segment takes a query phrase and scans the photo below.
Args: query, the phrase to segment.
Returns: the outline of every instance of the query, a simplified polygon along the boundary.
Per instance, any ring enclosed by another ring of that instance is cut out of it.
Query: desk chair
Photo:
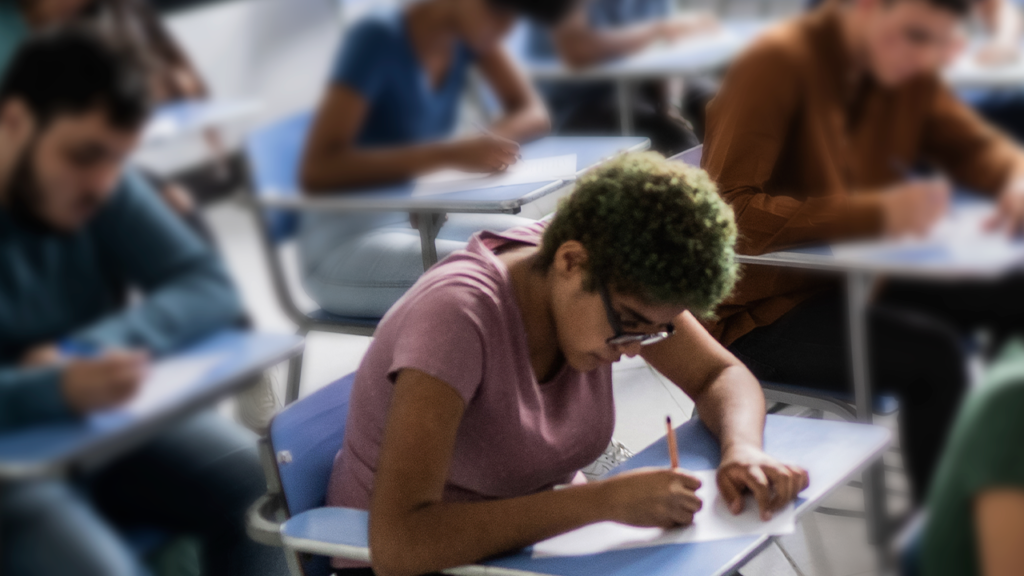
[[[844,393],[824,391],[812,388],[760,380],[766,401],[772,404],[769,413],[776,413],[789,406],[796,406],[806,409],[797,416],[821,418],[824,413],[832,414],[850,422],[858,421],[853,395]],[[895,397],[875,394],[874,413],[881,415],[889,415],[895,413],[900,407]],[[691,166],[700,167],[702,158],[703,144],[675,155],[671,158]],[[816,510],[821,513],[849,517],[864,517],[863,513],[835,509],[827,507],[821,507]],[[851,486],[860,487],[860,483],[854,481]]]
[[[304,399],[287,407],[274,417],[270,425],[268,436],[260,441],[260,451],[268,483],[268,493],[254,504],[248,513],[247,530],[253,539],[266,545],[285,546],[280,532],[283,521],[305,511],[324,506],[328,482],[335,456],[341,447],[347,420],[350,396],[355,377],[354,373],[333,382]],[[327,576],[331,570],[328,557],[302,555],[292,550],[286,550],[291,576]]]
[[[260,199],[269,196],[300,196],[298,172],[302,152],[313,117],[312,112],[303,112],[253,132],[246,141],[245,148],[248,164],[249,184],[246,188],[249,202],[259,233],[264,256],[269,268],[275,294],[281,307],[298,327],[297,333],[304,336],[313,331],[372,336],[380,318],[349,317],[336,315],[321,309],[307,313],[302,311],[293,298],[286,279],[280,253],[282,245],[296,236],[299,214],[281,209],[264,209]],[[303,354],[289,360],[289,371],[285,401],[286,405],[296,400],[300,393]]]

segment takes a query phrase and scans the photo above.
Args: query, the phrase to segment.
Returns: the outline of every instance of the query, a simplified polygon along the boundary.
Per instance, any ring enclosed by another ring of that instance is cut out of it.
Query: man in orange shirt
[[[928,230],[949,206],[950,188],[943,180],[905,180],[908,167],[928,163],[960,185],[999,197],[1001,220],[993,224],[1015,231],[1024,219],[1024,156],[1008,138],[985,123],[947,88],[937,74],[962,45],[957,26],[972,7],[972,0],[849,0],[828,4],[768,33],[732,66],[719,95],[709,106],[703,164],[735,211],[740,233],[739,253],[752,254],[863,237],[920,234]],[[873,381],[876,389],[900,394],[903,445],[915,496],[921,499],[966,384],[964,336],[982,325],[1002,334],[1024,324],[1024,281],[1013,279],[1000,284],[923,285],[889,281],[880,293],[869,319]],[[763,380],[849,393],[851,389],[843,299],[836,278],[777,268],[748,266],[735,293],[719,310],[720,319],[710,330]]]

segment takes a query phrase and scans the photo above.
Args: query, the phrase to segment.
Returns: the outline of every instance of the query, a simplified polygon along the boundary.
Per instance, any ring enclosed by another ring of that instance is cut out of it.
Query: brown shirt
[[[865,75],[856,76],[843,36],[841,7],[831,4],[771,30],[737,60],[728,73],[720,93],[708,106],[706,136],[702,163],[735,213],[740,233],[739,254],[760,254],[783,249],[880,234],[883,223],[878,193],[901,180],[900,167],[926,161],[941,169],[961,186],[995,194],[1023,158],[1009,139],[983,122],[934,75],[917,78],[897,88],[883,88]],[[825,280],[799,271],[747,265],[737,289],[718,311],[720,320],[709,328],[727,346],[756,327],[769,325],[806,298],[823,289]]]

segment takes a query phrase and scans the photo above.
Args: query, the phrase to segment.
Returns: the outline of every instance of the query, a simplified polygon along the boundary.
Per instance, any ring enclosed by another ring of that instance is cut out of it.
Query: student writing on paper
[[[148,117],[148,92],[144,70],[131,52],[111,46],[95,32],[73,29],[29,39],[17,52],[0,86],[0,335],[0,435],[34,426],[72,423],[90,413],[116,407],[132,397],[144,379],[148,357],[166,354],[236,322],[241,313],[240,301],[218,257],[136,175],[121,172]],[[255,544],[244,534],[244,512],[266,488],[253,441],[242,430],[211,413],[184,420],[133,452],[70,478],[5,483],[0,488],[0,523],[3,527],[0,573],[32,575],[135,576],[149,571],[121,534],[121,527],[145,525],[161,529],[170,537],[188,533],[202,539],[204,574],[255,576],[286,573],[281,551]],[[123,283],[136,287],[140,300],[125,306]]]
[[[339,56],[307,142],[301,178],[308,195],[399,182],[446,168],[481,172],[501,171],[516,161],[519,140],[546,132],[550,123],[541,99],[501,45],[502,38],[520,15],[556,22],[573,0],[425,0],[405,7],[373,13],[347,30]],[[306,290],[326,311],[349,316],[379,318],[422,274],[421,241],[407,214],[355,215],[308,215],[303,219],[300,248]],[[466,90],[470,65],[476,65],[503,105],[504,114],[487,132],[452,140],[462,94]],[[439,257],[463,247],[471,234],[481,229],[502,230],[527,222],[522,218],[504,215],[453,215],[441,230],[436,243]]]
[[[2,78],[15,51],[31,34],[67,25],[76,22],[87,22],[96,26],[107,35],[133,47],[146,65],[151,96],[157,103],[200,98],[207,96],[206,85],[188,57],[164,26],[158,16],[145,0],[0,0],[0,78]],[[146,176],[168,204],[184,217],[190,225],[208,239],[210,235],[203,221],[198,215],[191,193],[181,185],[164,179],[147,171]]]
[[[574,69],[594,66],[637,53],[659,42],[676,42],[714,32],[718,26],[713,16],[703,13],[672,16],[671,0],[589,0],[582,3],[563,21],[551,29],[534,24],[529,30],[528,49],[531,58],[547,58],[556,56]],[[671,155],[697,145],[703,131],[704,106],[713,94],[714,88],[708,80],[693,79],[685,84],[686,90],[681,102],[673,101],[670,81],[660,80],[640,83],[635,87],[631,111],[638,133],[652,138],[652,149]],[[555,133],[605,135],[619,133],[619,105],[615,86],[612,82],[591,81],[587,82],[546,82],[541,85],[553,117]],[[685,119],[681,106],[685,102]]]
[[[852,0],[829,4],[768,32],[733,65],[718,96],[709,104],[707,137],[702,162],[735,212],[740,233],[738,252],[752,254],[859,238],[923,234],[945,213],[950,201],[949,185],[933,180],[906,180],[901,168],[923,160],[944,171],[958,184],[997,198],[1002,219],[994,224],[1018,230],[1024,218],[1024,154],[1005,136],[984,122],[943,84],[938,72],[955,51],[959,21],[972,5],[971,0]],[[998,283],[922,283],[891,280],[881,286],[868,320],[874,389],[901,395],[901,437],[916,500],[922,499],[967,380],[963,344],[976,327],[989,326],[998,337],[1024,324],[1024,282],[1019,275]],[[735,293],[720,308],[710,330],[763,380],[848,393],[851,389],[843,293],[836,279],[776,267],[748,266]]]
[[[605,519],[640,526],[670,527],[689,523],[701,504],[693,495],[699,483],[680,470],[643,470],[604,481],[553,491],[602,454],[615,428],[610,366],[623,355],[642,356],[694,399],[702,419],[722,443],[722,461],[716,481],[736,513],[743,507],[744,492],[754,492],[763,518],[790,502],[809,482],[803,470],[774,460],[761,450],[765,411],[763,395],[751,373],[705,331],[695,318],[708,312],[732,287],[736,273],[733,252],[735,230],[731,215],[704,173],[647,153],[626,155],[587,175],[553,220],[499,233],[481,232],[465,248],[428,271],[383,320],[356,376],[343,447],[337,455],[328,490],[328,505],[368,509],[373,569],[382,576],[423,574],[473,562]]]

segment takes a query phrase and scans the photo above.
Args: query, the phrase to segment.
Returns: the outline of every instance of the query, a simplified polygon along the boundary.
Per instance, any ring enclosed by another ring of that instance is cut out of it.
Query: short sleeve
[[[331,77],[331,84],[348,87],[367,99],[372,99],[379,89],[384,71],[388,69],[386,61],[394,43],[394,32],[389,30],[385,22],[371,18],[354,25],[349,31],[336,60]]]
[[[450,385],[468,406],[482,382],[485,361],[484,326],[492,325],[497,305],[485,293],[468,281],[457,280],[439,283],[404,305],[401,318],[396,318],[399,328],[387,377],[394,382],[401,371],[408,369],[419,370]]]

